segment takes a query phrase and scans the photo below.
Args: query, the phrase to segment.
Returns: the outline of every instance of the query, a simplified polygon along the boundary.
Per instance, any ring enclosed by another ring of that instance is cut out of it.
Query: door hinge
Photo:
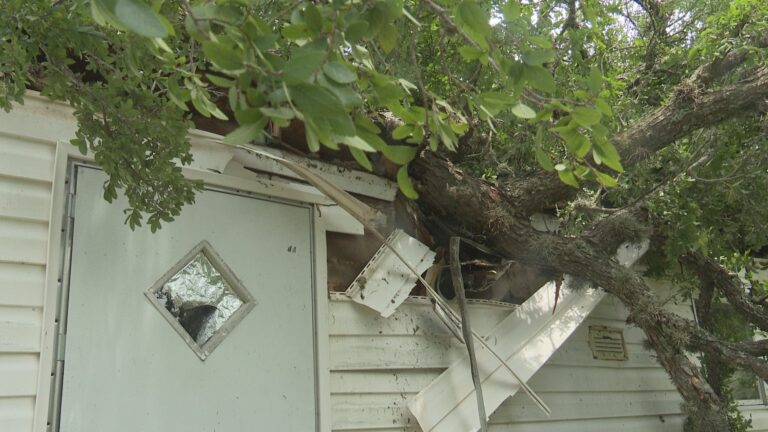
[[[75,195],[76,195],[74,191],[70,191],[67,195],[67,217],[70,219],[74,219],[75,211]]]
[[[65,357],[66,341],[66,334],[59,334],[58,337],[56,352],[56,361],[58,361],[63,362]]]

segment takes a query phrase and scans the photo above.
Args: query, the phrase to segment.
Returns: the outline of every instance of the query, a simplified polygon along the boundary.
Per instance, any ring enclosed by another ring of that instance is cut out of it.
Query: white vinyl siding
[[[664,371],[656,362],[652,354],[644,349],[642,331],[628,326],[624,331],[629,361],[594,360],[588,344],[588,325],[598,325],[625,328],[626,310],[614,298],[608,297],[528,383],[549,405],[553,413],[548,419],[523,392],[507,400],[490,418],[491,431],[567,431],[580,430],[603,431],[681,431],[680,397]],[[435,316],[428,301],[421,299],[410,299],[391,318],[385,319],[338,295],[331,298],[331,383],[334,431],[372,431],[419,430],[407,407],[407,400],[416,394],[463,354],[463,347],[452,337]],[[511,311],[509,307],[486,304],[471,304],[472,324],[481,334],[488,332]]]
[[[0,432],[32,432],[34,406],[40,371],[41,332],[46,274],[47,243],[56,140],[66,141],[74,135],[75,126],[67,108],[32,95],[24,105],[9,113],[0,112]],[[392,317],[386,319],[335,294],[331,299],[329,312],[332,421],[334,431],[419,431],[407,408],[408,398],[418,393],[463,354],[463,349],[436,318],[428,301],[416,299],[406,301]],[[593,360],[586,337],[589,324],[625,327],[626,310],[614,299],[608,297],[531,380],[530,384],[552,408],[553,416],[546,419],[523,393],[508,400],[491,418],[491,432],[546,432],[579,430],[636,432],[681,430],[680,399],[663,370],[643,347],[643,334],[630,326],[624,331],[629,359],[625,362]],[[509,307],[476,303],[471,308],[473,326],[481,333],[487,333],[510,312]],[[743,412],[753,418],[755,429],[768,431],[768,411],[762,407],[745,407]]]
[[[74,129],[71,123],[59,114],[60,108],[48,108],[40,99],[29,99],[26,105],[8,113],[0,113],[0,430],[7,432],[28,432],[32,431],[33,415],[39,369],[48,233],[56,139],[71,137]]]

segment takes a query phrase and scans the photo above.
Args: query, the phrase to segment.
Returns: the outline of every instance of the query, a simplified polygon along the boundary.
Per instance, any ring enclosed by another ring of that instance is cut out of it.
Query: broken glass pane
[[[171,314],[167,318],[175,320],[199,347],[205,345],[225,324],[234,315],[251,299],[238,294],[238,290],[234,289],[221,272],[206,255],[206,250],[215,255],[205,242],[184,266],[149,293]]]

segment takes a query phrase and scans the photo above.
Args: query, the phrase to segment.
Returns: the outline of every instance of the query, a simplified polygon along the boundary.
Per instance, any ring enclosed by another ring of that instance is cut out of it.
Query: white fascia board
[[[242,178],[247,178],[263,184],[268,184],[271,192],[279,188],[293,191],[306,197],[303,201],[316,204],[319,219],[324,222],[325,231],[356,235],[364,235],[364,225],[330,198],[311,185],[297,182],[278,176],[255,172],[244,168],[241,163],[232,159],[222,173],[226,175]],[[310,196],[313,201],[307,201]]]
[[[398,189],[395,183],[384,178],[365,172],[352,170],[323,162],[299,157],[289,153],[268,147],[252,146],[260,151],[272,154],[278,157],[300,165],[319,175],[345,191],[390,202],[394,200]],[[234,158],[248,168],[275,174],[290,178],[304,180],[297,174],[275,160],[267,157],[240,149],[236,149]]]
[[[520,378],[527,382],[547,361],[589,315],[604,297],[606,292],[598,288],[580,288],[583,282],[574,280],[566,275],[560,290],[559,300],[555,309],[556,283],[552,282],[547,283],[498,325],[485,339],[493,349],[512,366]],[[465,355],[408,402],[409,408],[418,421],[424,432],[463,432],[476,431],[480,428],[474,385],[471,378],[469,360]],[[486,411],[489,416],[507,399],[520,391],[520,385],[492,354],[483,348],[476,351]],[[648,250],[648,242],[644,241],[639,246],[623,245],[619,247],[622,264],[631,265]],[[633,254],[625,253],[634,250]]]
[[[222,144],[223,136],[201,130],[191,129],[189,135],[194,160],[192,164],[184,167],[184,173],[188,178],[199,179],[214,185],[240,189],[275,197],[316,204],[319,208],[327,231],[358,235],[364,234],[363,226],[334,202],[310,185],[285,179],[283,173],[284,167],[280,167],[280,172],[265,171],[269,174],[278,174],[270,179],[247,170],[231,168],[236,148]],[[22,105],[16,104],[9,113],[2,113],[3,134],[22,137],[52,144],[62,143],[61,149],[72,158],[93,161],[93,156],[90,152],[84,156],[66,142],[75,137],[77,123],[71,107],[61,102],[54,101],[33,91],[27,91]],[[353,183],[354,176],[361,175],[370,183],[369,177],[374,177],[385,185],[387,180],[365,173],[360,173],[344,169],[349,183]],[[313,166],[319,163],[293,157],[305,165]],[[396,193],[396,185],[393,189]]]
[[[71,107],[64,103],[47,98],[34,91],[26,91],[23,105],[15,104],[11,112],[4,114],[3,131],[5,133],[52,143],[69,140],[75,137],[77,123]],[[189,134],[194,160],[192,168],[222,172],[230,160],[234,157],[249,168],[293,179],[303,180],[294,173],[273,160],[240,150],[223,143],[223,136],[198,129],[190,129]],[[365,172],[348,169],[323,162],[304,158],[275,149],[255,146],[260,149],[303,166],[329,180],[342,189],[350,192],[387,201],[393,201],[398,189],[395,183],[384,178]]]

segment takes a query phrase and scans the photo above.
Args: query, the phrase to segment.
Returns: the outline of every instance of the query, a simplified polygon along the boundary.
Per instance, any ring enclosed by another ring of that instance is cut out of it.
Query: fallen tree
[[[768,90],[768,69],[765,65],[768,6],[758,0],[690,3],[654,0],[503,2],[442,1],[299,2],[187,1],[95,0],[88,2],[13,1],[0,22],[0,103],[8,110],[30,87],[74,106],[81,127],[73,144],[92,152],[110,177],[104,192],[108,200],[123,192],[129,199],[128,224],[157,229],[193,200],[197,185],[186,182],[176,164],[192,160],[184,131],[192,124],[225,132],[228,144],[260,142],[346,163],[351,159],[364,168],[396,178],[403,194],[414,201],[438,245],[456,234],[490,247],[501,257],[534,267],[553,277],[566,273],[598,285],[618,298],[630,309],[630,321],[641,329],[686,402],[688,431],[741,429],[744,425],[726,388],[734,366],[768,380],[768,343],[728,338],[728,328],[715,319],[715,308],[724,306],[744,317],[745,334],[768,330],[767,290],[756,281],[747,290],[737,272],[747,277],[768,244],[768,183],[764,120]],[[651,273],[681,277],[677,265],[684,266],[681,296],[695,296],[699,322],[668,312],[642,275],[619,264],[613,257],[620,243],[651,237],[654,247],[647,261]],[[556,234],[532,229],[531,216],[543,212],[560,218],[562,227]],[[702,354],[704,369],[693,363],[690,354]]]

